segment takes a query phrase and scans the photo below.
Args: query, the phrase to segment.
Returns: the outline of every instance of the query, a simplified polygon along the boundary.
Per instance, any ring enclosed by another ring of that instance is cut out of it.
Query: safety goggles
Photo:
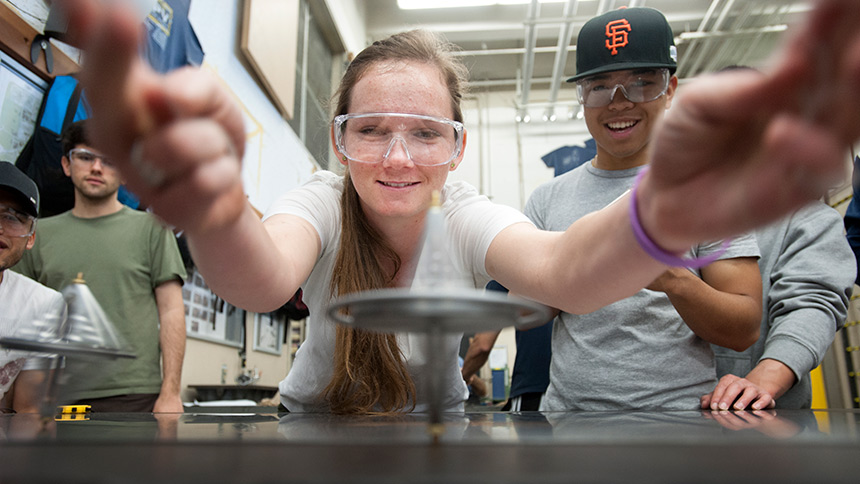
[[[412,162],[419,165],[432,166],[447,164],[459,156],[462,152],[464,127],[462,123],[444,118],[414,114],[390,113],[361,113],[335,116],[333,126],[335,141],[338,151],[351,161],[366,163],[379,163],[389,157],[398,142]]]
[[[670,77],[669,70],[664,68],[656,69],[634,69],[598,74],[580,80],[576,82],[577,93],[580,104],[586,107],[602,107],[611,103],[616,93],[620,89],[625,98],[631,102],[638,103],[652,101],[667,93]]]

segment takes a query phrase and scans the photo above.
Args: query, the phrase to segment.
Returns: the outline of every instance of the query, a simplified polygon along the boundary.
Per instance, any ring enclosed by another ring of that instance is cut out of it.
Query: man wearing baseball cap
[[[10,162],[0,161],[0,337],[16,337],[23,330],[37,321],[52,321],[55,325],[65,314],[65,303],[61,294],[15,272],[6,270],[17,263],[35,242],[35,228],[39,205],[39,194],[36,184]],[[28,357],[26,353],[0,347],[0,412],[38,412],[44,388],[45,376],[48,360]]]
[[[714,261],[700,269],[671,268],[648,287],[630,297],[586,315],[559,312],[553,332],[550,384],[540,406],[541,410],[699,409],[701,396],[716,386],[714,357],[709,342],[742,350],[756,342],[761,306],[761,283],[756,260],[759,254],[753,237],[746,235],[724,245],[721,241],[695,246],[686,257],[698,261]],[[648,146],[656,126],[670,106],[678,84],[675,75],[677,57],[671,27],[659,11],[649,8],[624,8],[607,12],[586,22],[577,38],[577,73],[568,81],[575,83],[579,102],[583,106],[586,124],[597,145],[597,157],[537,188],[524,210],[540,229],[566,230],[573,222],[612,203],[630,188],[649,160]]]

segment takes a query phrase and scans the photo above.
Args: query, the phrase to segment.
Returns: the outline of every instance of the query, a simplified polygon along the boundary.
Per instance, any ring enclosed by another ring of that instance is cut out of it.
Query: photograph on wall
[[[243,342],[245,311],[230,304],[217,296],[209,289],[200,273],[195,269],[191,269],[182,290],[185,306],[186,326],[187,336],[225,344],[232,346],[240,346]]]
[[[277,313],[263,313],[255,315],[255,325],[254,350],[274,354],[280,355],[282,349],[285,327],[285,318]]]

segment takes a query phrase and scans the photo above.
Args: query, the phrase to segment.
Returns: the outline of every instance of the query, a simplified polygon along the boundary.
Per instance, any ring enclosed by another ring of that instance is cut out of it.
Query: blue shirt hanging
[[[204,56],[203,50],[188,18],[191,0],[158,0],[144,22],[147,30],[147,40],[144,45],[142,55],[155,70],[161,73],[165,73],[176,68],[189,65],[198,66],[202,64]]]

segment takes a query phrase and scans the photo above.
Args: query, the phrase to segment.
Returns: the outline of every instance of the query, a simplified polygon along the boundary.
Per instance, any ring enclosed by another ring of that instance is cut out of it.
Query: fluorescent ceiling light
[[[509,5],[528,4],[532,0],[398,0],[398,7],[403,10],[416,9],[450,8],[501,5]],[[561,3],[567,0],[539,0],[540,3]]]

